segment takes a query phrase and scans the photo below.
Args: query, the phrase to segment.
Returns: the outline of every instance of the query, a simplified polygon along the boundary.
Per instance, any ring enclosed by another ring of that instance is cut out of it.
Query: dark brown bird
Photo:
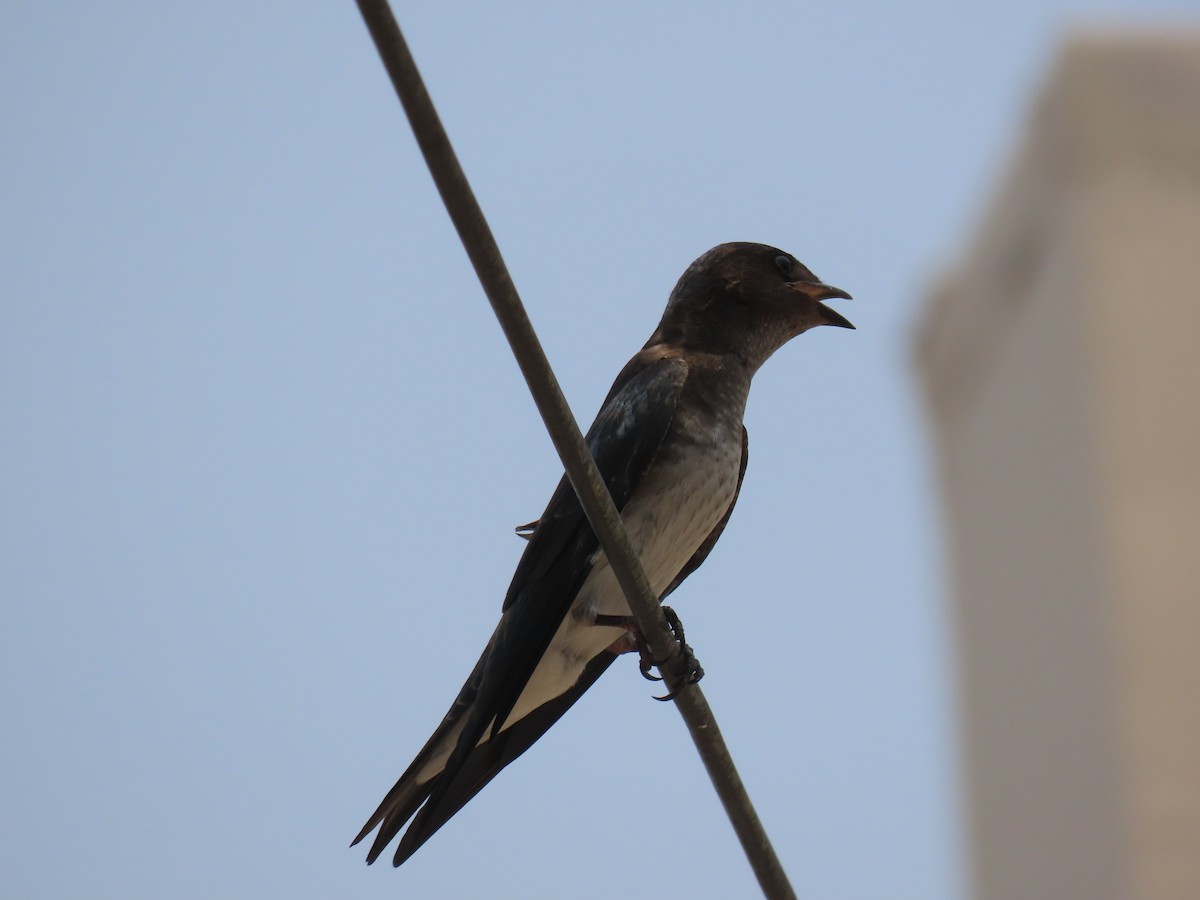
[[[769,356],[794,337],[820,324],[854,328],[844,317],[821,302],[850,295],[822,282],[792,255],[759,243],[726,243],[709,250],[689,266],[673,289],[660,323],[646,345],[621,370],[587,435],[587,442],[656,594],[664,598],[701,565],[723,531],[737,498],[746,465],[748,441],[742,419],[753,375]],[[355,838],[355,844],[380,826],[366,860],[372,863],[415,814],[392,859],[398,867],[488,782],[536,741],[595,681],[619,654],[634,648],[627,623],[630,610],[568,481],[564,476],[536,524],[508,589],[498,626],[443,721]]]

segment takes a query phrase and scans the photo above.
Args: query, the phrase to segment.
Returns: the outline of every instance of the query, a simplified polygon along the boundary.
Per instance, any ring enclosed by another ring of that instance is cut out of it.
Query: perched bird
[[[818,325],[855,327],[821,301],[850,295],[821,281],[792,255],[760,243],[726,243],[709,250],[687,268],[672,292],[659,325],[644,347],[621,370],[585,438],[657,596],[665,597],[703,562],[723,531],[737,498],[747,461],[747,435],[742,421],[752,377],[766,359],[790,339]],[[414,814],[392,860],[398,867],[485,785],[551,727],[620,654],[637,648],[636,631],[625,599],[570,484],[564,476],[532,531],[507,593],[498,626],[443,721],[355,838],[354,845],[380,826],[366,860],[373,863]]]

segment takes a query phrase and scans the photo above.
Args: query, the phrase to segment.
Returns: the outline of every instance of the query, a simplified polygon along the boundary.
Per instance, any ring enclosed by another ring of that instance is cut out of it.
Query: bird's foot
[[[652,674],[651,669],[660,663],[654,659],[640,631],[635,618],[631,615],[625,616],[598,614],[594,623],[599,626],[624,628],[627,632],[609,646],[608,651],[618,654],[637,652],[639,656],[639,670],[645,679],[655,681],[662,681],[661,677]]]
[[[705,674],[703,669],[690,646],[686,643],[684,631],[681,620],[672,608],[668,606],[663,606],[662,610],[674,637],[680,648],[680,653],[678,659],[674,663],[682,685],[689,685],[698,683]],[[673,700],[678,694],[679,690],[673,690],[663,696],[655,696],[655,700],[666,701]]]
[[[619,653],[637,652],[639,656],[639,670],[645,679],[655,681],[663,681],[661,677],[653,674],[651,670],[656,667],[660,668],[673,660],[661,660],[655,659],[633,616],[601,615],[595,618],[595,625],[624,628],[628,632],[609,647],[610,652]],[[686,640],[681,620],[671,607],[663,606],[662,610],[680,650],[679,656],[673,663],[683,685],[695,684],[703,677],[704,671]],[[668,702],[677,696],[678,691],[673,691],[655,699]]]

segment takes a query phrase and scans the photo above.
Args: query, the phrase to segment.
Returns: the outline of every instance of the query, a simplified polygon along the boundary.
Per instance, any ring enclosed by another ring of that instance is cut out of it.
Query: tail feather
[[[363,839],[378,823],[380,827],[366,858],[368,864],[372,865],[417,810],[426,801],[437,778],[420,785],[411,781],[406,784],[403,779],[397,784],[351,844],[353,846]]]
[[[379,831],[367,856],[368,864],[373,863],[415,813],[416,817],[403,836],[393,858],[393,866],[401,865],[504,768],[522,754],[566,712],[615,660],[616,654],[604,651],[590,662],[573,688],[539,707],[489,740],[476,746],[453,771],[447,770],[419,784],[415,778],[436,745],[433,738],[388,794],[351,844],[356,845],[378,825]],[[425,802],[435,795],[432,803]]]

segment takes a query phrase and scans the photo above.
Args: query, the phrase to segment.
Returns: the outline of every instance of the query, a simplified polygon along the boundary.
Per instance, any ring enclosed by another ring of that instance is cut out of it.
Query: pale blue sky
[[[752,878],[675,711],[653,701],[632,660],[617,666],[545,739],[493,783],[398,872],[345,846],[440,718],[491,630],[521,544],[510,529],[538,515],[561,471],[516,368],[444,214],[353,3],[9,3],[0,11],[2,483],[3,611],[0,884],[11,897],[725,898],[755,895]],[[759,374],[748,410],[751,466],[732,526],[704,568],[673,598],[708,674],[704,688],[801,897],[949,900],[963,896],[951,673],[930,469],[908,363],[912,327],[924,290],[969,234],[1065,27],[1073,22],[1158,22],[1171,4],[1023,2],[1000,4],[425,4],[397,12],[569,399],[586,425],[617,370],[652,330],[675,278],[696,255],[721,240],[773,242],[857,297],[841,307],[860,330],[823,329],[790,344]]]

